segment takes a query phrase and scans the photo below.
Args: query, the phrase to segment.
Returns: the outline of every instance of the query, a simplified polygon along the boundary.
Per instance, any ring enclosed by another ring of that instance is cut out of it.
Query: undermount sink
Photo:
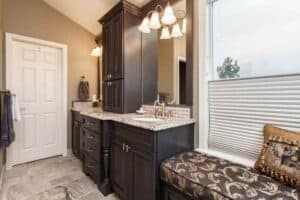
[[[159,122],[164,121],[162,119],[147,117],[143,117],[145,118],[134,118],[134,120],[144,122],[151,122],[156,123],[154,122]]]

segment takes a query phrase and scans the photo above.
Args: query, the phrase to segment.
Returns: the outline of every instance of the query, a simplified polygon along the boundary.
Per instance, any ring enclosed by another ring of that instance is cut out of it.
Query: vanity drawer
[[[88,144],[95,145],[93,146],[99,145],[99,134],[92,131],[86,128],[83,128],[82,131],[83,140],[84,144]]]
[[[118,137],[127,141],[131,147],[134,147],[151,153],[155,151],[155,142],[154,137],[155,133],[147,130],[129,126],[119,123],[114,123],[113,126],[112,135],[113,139],[118,140]]]
[[[88,156],[92,158],[96,161],[99,161],[100,159],[100,150],[99,145],[94,144],[96,143],[91,143],[87,142],[84,145],[84,153]]]
[[[84,163],[84,171],[85,173],[90,175],[91,179],[92,178],[96,183],[100,174],[99,166],[99,162],[94,160],[94,159],[88,156],[85,156]]]
[[[86,116],[81,117],[83,118],[83,127],[96,132],[101,132],[101,121],[97,119]]]

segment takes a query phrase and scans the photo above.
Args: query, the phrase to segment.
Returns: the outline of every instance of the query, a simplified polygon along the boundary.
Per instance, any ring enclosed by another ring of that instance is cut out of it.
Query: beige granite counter
[[[162,119],[159,121],[153,122],[139,121],[136,119],[141,118],[154,118],[153,115],[141,115],[133,113],[129,114],[119,114],[107,112],[103,112],[95,113],[82,111],[74,109],[71,110],[82,112],[80,114],[84,115],[101,120],[108,120],[117,122],[132,126],[154,131],[159,131],[168,129],[178,127],[195,123],[195,120],[190,118],[176,118]]]

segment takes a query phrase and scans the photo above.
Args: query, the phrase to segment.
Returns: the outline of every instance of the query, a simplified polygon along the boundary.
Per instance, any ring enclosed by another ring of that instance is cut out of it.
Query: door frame
[[[62,146],[61,151],[61,155],[67,156],[67,99],[67,86],[68,78],[67,73],[68,59],[67,61],[68,55],[68,45],[44,40],[43,40],[25,36],[15,34],[6,32],[5,35],[5,56],[6,60],[5,73],[5,81],[6,85],[5,86],[8,91],[12,86],[12,77],[13,75],[11,66],[13,57],[12,54],[12,45],[13,41],[17,41],[35,44],[45,46],[57,48],[62,50],[62,89],[62,109],[63,107],[62,116],[63,121],[62,126],[62,136],[61,140],[62,140],[61,144]],[[12,158],[12,147],[8,147],[6,153],[7,158],[6,163],[6,169],[11,169],[14,164]]]
[[[176,104],[179,104],[180,100],[180,88],[179,81],[176,80],[180,80],[180,63],[181,61],[186,63],[187,61],[186,57],[180,56],[178,56],[175,62],[176,62],[175,65],[174,76],[173,83],[175,83],[174,86],[173,91],[175,95],[174,96],[175,100],[174,98]]]

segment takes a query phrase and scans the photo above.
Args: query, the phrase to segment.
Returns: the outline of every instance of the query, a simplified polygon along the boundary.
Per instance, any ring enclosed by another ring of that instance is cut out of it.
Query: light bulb
[[[162,20],[163,24],[168,25],[174,24],[176,21],[177,20],[173,10],[169,3],[168,4],[164,11],[164,16],[163,14]]]
[[[90,55],[93,56],[98,57],[102,55],[102,47],[97,47],[93,49]]]
[[[164,27],[162,30],[161,37],[159,38],[164,40],[165,39],[170,39],[171,38],[170,34],[169,29],[168,27]]]
[[[185,34],[187,30],[187,22],[186,18],[183,19],[182,28],[182,33],[184,33]]]
[[[157,29],[161,28],[160,20],[159,17],[159,13],[156,11],[154,11],[151,16],[149,27],[152,29]]]
[[[142,22],[140,26],[138,27],[139,31],[143,32],[144,33],[150,33],[151,31],[149,27],[149,25],[150,21],[148,17],[145,17]]]
[[[177,23],[173,25],[172,32],[171,36],[175,38],[180,37],[183,35],[180,29],[180,27],[178,23]]]

